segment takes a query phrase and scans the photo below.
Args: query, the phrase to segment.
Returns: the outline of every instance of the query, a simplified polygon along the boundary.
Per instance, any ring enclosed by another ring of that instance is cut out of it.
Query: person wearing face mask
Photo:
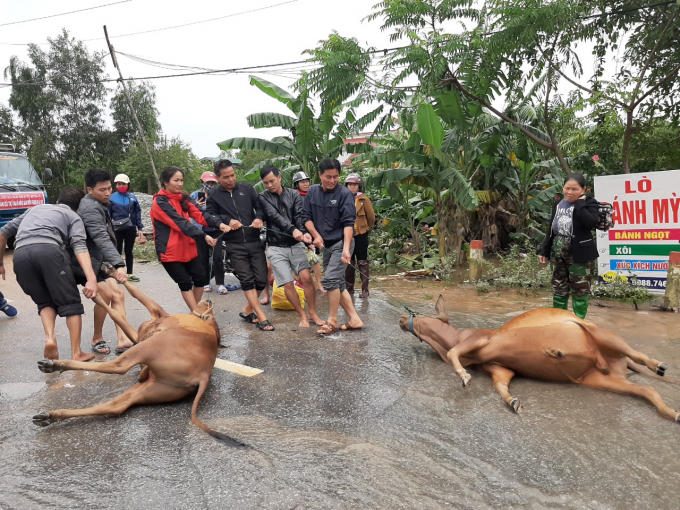
[[[593,198],[585,195],[585,178],[580,172],[567,175],[563,189],[564,198],[553,206],[550,227],[543,245],[539,253],[540,262],[544,264],[550,261],[553,267],[552,285],[553,289],[553,307],[566,310],[568,306],[569,294],[572,293],[572,307],[575,315],[584,319],[588,308],[591,283],[596,274],[596,264],[598,253],[593,233],[598,221],[598,202]]]
[[[206,242],[204,236],[199,236],[194,238],[197,246],[199,258],[202,262],[208,275],[209,283],[204,286],[204,292],[212,292],[212,287],[210,281],[214,275],[218,295],[224,295],[229,294],[224,279],[225,271],[223,259],[224,259],[224,246],[222,238],[217,240],[217,244],[213,247],[209,246]],[[200,189],[193,192],[189,195],[203,213],[206,209],[206,202],[209,195],[217,186],[217,177],[215,173],[211,171],[205,171],[201,176],[202,185]],[[217,239],[221,232],[216,232],[214,228],[200,225],[192,219],[192,224],[197,227],[202,228],[204,233]],[[212,274],[210,271],[210,260],[212,256]]]
[[[350,264],[347,266],[345,275],[346,281],[346,288],[351,296],[354,292],[356,272],[355,267],[359,266],[362,289],[359,298],[369,298],[369,268],[368,253],[369,241],[368,236],[369,230],[375,225],[375,214],[369,197],[362,192],[362,184],[361,177],[356,173],[350,173],[345,180],[345,185],[352,193],[355,199],[356,215],[356,221],[354,225],[354,241],[355,243]]]
[[[143,224],[141,218],[141,208],[137,199],[130,191],[130,179],[125,173],[117,174],[114,180],[116,192],[112,193],[110,199],[110,213],[117,242],[117,251],[122,254],[124,247],[127,272],[127,279],[131,282],[138,282],[139,278],[134,275],[133,268],[134,261],[133,250],[135,242],[145,243],[146,239],[143,233]]]

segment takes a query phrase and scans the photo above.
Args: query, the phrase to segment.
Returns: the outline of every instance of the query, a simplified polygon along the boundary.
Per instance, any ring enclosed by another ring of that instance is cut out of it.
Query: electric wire
[[[57,17],[63,16],[76,13],[92,10],[123,3],[127,3],[133,0],[121,0],[116,2],[115,2],[98,6],[95,6],[78,10],[63,13],[24,20],[5,23],[0,24],[0,27],[5,26],[18,24]],[[6,42],[1,44],[7,44]]]

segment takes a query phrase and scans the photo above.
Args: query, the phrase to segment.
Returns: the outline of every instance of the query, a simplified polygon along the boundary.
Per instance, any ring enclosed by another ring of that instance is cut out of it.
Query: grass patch
[[[432,294],[427,293],[423,295],[424,299],[428,300],[432,300],[434,297],[434,295]]]
[[[136,262],[158,262],[158,258],[155,250],[155,246],[153,242],[147,242],[146,244],[140,245],[135,244],[133,251],[133,257]]]
[[[490,267],[488,272],[490,281],[497,287],[506,288],[551,289],[552,270],[549,264],[544,265],[540,263],[538,255],[534,254],[534,249],[528,244],[514,244],[507,255],[499,255],[499,264],[495,267]]]

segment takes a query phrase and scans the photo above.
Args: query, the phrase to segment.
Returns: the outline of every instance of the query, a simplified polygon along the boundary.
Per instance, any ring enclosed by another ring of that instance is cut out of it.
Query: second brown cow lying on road
[[[519,400],[509,393],[509,383],[516,374],[545,381],[569,382],[644,398],[654,405],[661,417],[680,422],[680,414],[665,404],[656,390],[652,387],[635,385],[626,378],[627,369],[640,372],[636,364],[642,365],[662,377],[668,366],[633,349],[618,335],[591,322],[580,319],[568,311],[553,309],[538,309],[521,314],[496,330],[486,329],[457,330],[448,324],[442,295],[436,303],[436,317],[401,316],[400,327],[427,343],[448,363],[452,364],[465,389],[470,385],[471,376],[464,368],[475,365],[491,375],[495,389],[512,409],[519,413],[522,409]]]
[[[83,370],[113,374],[124,374],[138,364],[143,366],[138,383],[110,401],[86,409],[63,409],[41,413],[33,417],[35,425],[44,426],[73,417],[94,415],[121,414],[132,405],[174,402],[196,391],[196,395],[191,412],[191,421],[210,435],[232,446],[244,446],[237,441],[208,427],[197,418],[198,405],[207,388],[217,355],[220,339],[220,332],[213,315],[212,304],[202,300],[192,314],[180,314],[170,315],[161,307],[131,284],[124,283],[130,294],[144,305],[151,314],[151,320],[144,322],[137,331],[126,322],[120,314],[106,305],[98,295],[94,301],[104,307],[112,318],[136,345],[112,361],[100,363],[88,363],[69,360],[45,360],[38,362],[40,370],[46,373],[74,370]]]

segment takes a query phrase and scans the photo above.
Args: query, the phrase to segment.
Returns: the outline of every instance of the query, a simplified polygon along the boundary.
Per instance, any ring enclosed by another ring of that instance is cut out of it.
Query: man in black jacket
[[[263,213],[260,207],[258,195],[250,183],[237,183],[233,165],[229,160],[223,159],[215,164],[214,169],[219,185],[208,197],[204,217],[210,226],[218,229],[223,222],[232,229],[224,235],[226,251],[246,297],[247,303],[240,315],[247,322],[256,324],[258,328],[264,331],[273,331],[274,327],[268,320],[261,307],[257,297],[267,284],[267,266],[265,254],[260,238],[260,230],[263,226]]]
[[[310,187],[303,205],[305,220],[305,226],[312,236],[316,247],[323,249],[324,276],[321,282],[328,293],[329,305],[329,318],[316,333],[326,335],[338,330],[338,310],[341,305],[349,318],[348,322],[341,326],[341,330],[363,329],[363,323],[356,312],[350,294],[346,291],[345,270],[350,261],[354,242],[354,225],[356,218],[356,208],[353,194],[344,186],[339,185],[340,163],[333,159],[324,159],[319,165],[319,176],[322,184]]]
[[[294,272],[298,275],[303,287],[310,317],[320,327],[323,323],[316,311],[315,300],[315,291],[311,276],[311,268],[307,256],[307,251],[304,243],[311,244],[312,240],[304,225],[301,196],[296,190],[284,188],[281,184],[282,177],[277,167],[269,165],[262,168],[260,175],[267,190],[260,194],[260,204],[267,222],[267,257],[272,267],[277,285],[283,287],[286,297],[298,313],[300,317],[299,327],[310,327],[307,316],[300,302],[292,274]]]

